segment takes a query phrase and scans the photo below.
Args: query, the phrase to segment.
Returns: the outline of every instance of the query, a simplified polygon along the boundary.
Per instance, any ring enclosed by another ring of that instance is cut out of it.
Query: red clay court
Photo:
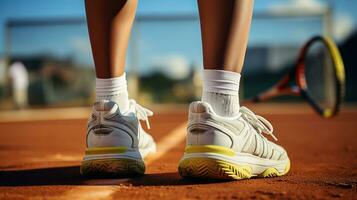
[[[314,113],[307,105],[275,104],[260,104],[250,106],[256,113],[264,116],[273,123],[278,142],[287,149],[292,164],[290,173],[286,176],[267,179],[255,179],[239,181],[221,181],[201,182],[182,179],[177,172],[177,166],[184,149],[185,124],[187,116],[185,105],[175,109],[168,107],[154,108],[155,114],[150,120],[152,127],[150,131],[156,140],[158,147],[158,153],[148,159],[146,173],[143,177],[119,179],[96,179],[90,180],[81,178],[79,174],[79,167],[85,146],[84,142],[86,122],[90,109],[86,108],[76,108],[37,110],[23,111],[19,113],[13,112],[0,112],[0,199],[179,199],[357,199],[356,191],[357,179],[357,139],[356,135],[357,107],[349,106],[343,107],[340,115],[332,119],[323,119]]]

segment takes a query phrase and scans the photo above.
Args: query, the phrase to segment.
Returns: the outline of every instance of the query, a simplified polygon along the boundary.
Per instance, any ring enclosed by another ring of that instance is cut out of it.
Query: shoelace
[[[273,127],[270,122],[261,116],[255,114],[249,109],[245,107],[241,107],[240,109],[240,113],[241,113],[243,118],[256,129],[259,131],[259,134],[263,133],[261,132],[268,134],[266,135],[270,135],[273,139],[277,141],[278,140],[273,133]]]
[[[148,117],[153,115],[153,112],[150,110],[146,108],[145,108],[137,103],[135,100],[131,99],[130,98],[129,102],[133,107],[134,105],[135,111],[139,120],[142,120],[146,122],[146,125],[149,130],[150,128],[150,126]]]

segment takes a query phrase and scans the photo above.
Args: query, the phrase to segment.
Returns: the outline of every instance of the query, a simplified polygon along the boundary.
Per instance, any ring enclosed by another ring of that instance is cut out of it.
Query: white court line
[[[94,199],[99,200],[108,200],[112,199],[111,195],[115,192],[116,187],[114,186],[76,186],[76,188],[69,191],[63,195],[59,196],[58,196],[49,197],[49,199],[53,199],[68,200],[68,199],[79,200]]]
[[[155,154],[151,155],[147,162],[145,163],[148,165],[159,159],[163,156],[170,150],[176,146],[185,139],[187,123],[185,122],[177,127],[163,138],[158,142],[157,143],[157,151]]]
[[[91,199],[113,199],[112,195],[118,187],[129,187],[124,185],[106,186],[100,185],[102,186],[79,186],[69,191],[63,195],[55,199],[74,199],[78,200]],[[150,156],[150,157],[146,163],[148,165],[159,159],[163,156],[170,150],[175,147],[181,142],[183,141],[186,135],[186,127],[187,125],[186,122],[177,127],[168,134],[157,143],[157,150],[156,154]],[[113,181],[109,181],[101,184],[109,183],[113,183]],[[123,182],[121,181],[114,181],[114,183]],[[124,179],[124,181],[128,181],[130,179]]]

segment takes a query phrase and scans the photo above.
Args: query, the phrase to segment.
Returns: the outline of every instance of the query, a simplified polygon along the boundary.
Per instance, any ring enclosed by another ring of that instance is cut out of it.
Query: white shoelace
[[[129,103],[130,105],[134,106],[136,114],[137,114],[138,119],[146,122],[146,125],[148,129],[150,129],[150,125],[148,117],[153,115],[153,112],[150,110],[138,104],[135,100],[131,99],[130,98]]]
[[[270,122],[261,116],[254,114],[251,110],[247,108],[242,106],[240,109],[240,113],[241,113],[243,118],[256,129],[259,131],[259,134],[263,133],[261,132],[268,134],[266,135],[270,135],[276,142],[278,140],[273,133],[273,127]]]

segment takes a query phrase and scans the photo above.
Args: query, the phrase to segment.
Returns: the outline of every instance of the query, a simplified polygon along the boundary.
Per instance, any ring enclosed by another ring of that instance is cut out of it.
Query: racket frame
[[[326,118],[334,116],[338,113],[340,106],[344,96],[345,82],[345,74],[344,65],[340,54],[338,49],[332,39],[328,37],[320,36],[314,36],[304,44],[300,51],[298,59],[295,67],[276,84],[272,87],[264,92],[261,93],[251,99],[252,102],[260,102],[265,101],[278,96],[288,95],[295,96],[302,96],[311,106],[318,114]],[[326,109],[322,108],[313,100],[312,96],[308,93],[306,80],[305,75],[305,63],[306,55],[310,47],[317,42],[322,42],[325,47],[327,48],[334,63],[334,72],[336,80],[336,96],[337,94],[335,105],[330,109]],[[294,78],[295,85],[290,85]]]

